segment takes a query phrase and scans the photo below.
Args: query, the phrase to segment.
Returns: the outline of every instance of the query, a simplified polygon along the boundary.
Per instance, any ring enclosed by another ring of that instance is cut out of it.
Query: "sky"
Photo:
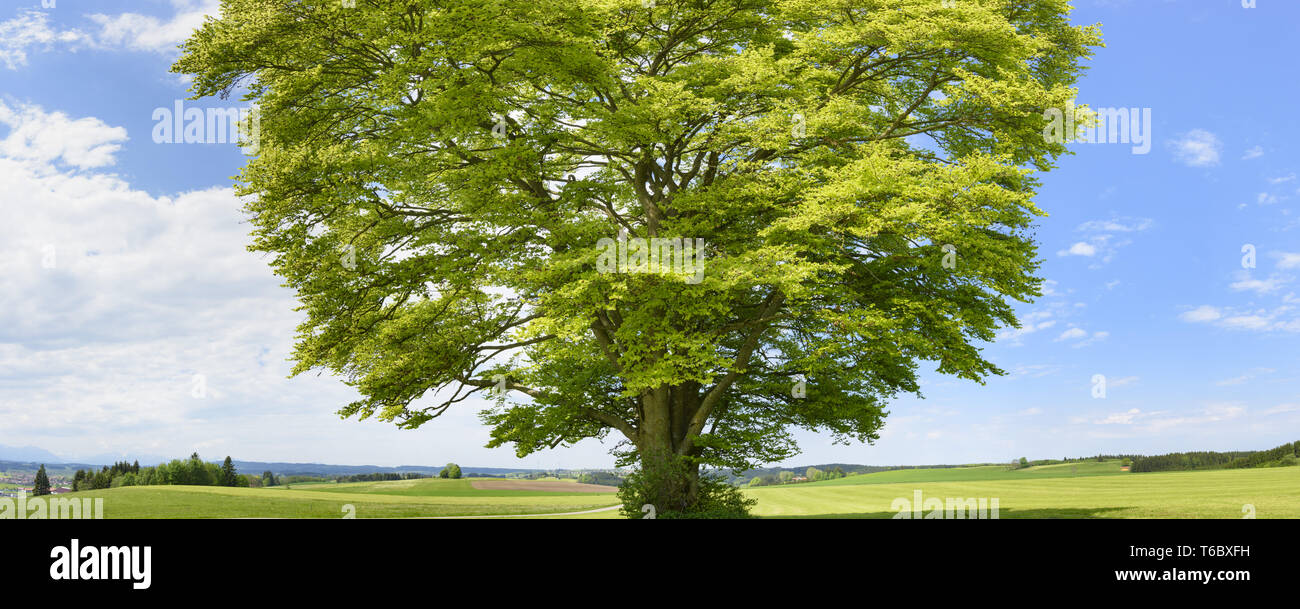
[[[1118,141],[1076,144],[1043,179],[1036,203],[1049,214],[1037,223],[1046,289],[1043,298],[1017,307],[1025,327],[1004,332],[984,352],[1009,374],[979,384],[939,375],[923,364],[923,399],[902,396],[891,403],[885,428],[875,445],[833,445],[827,435],[798,432],[802,454],[784,463],[939,464],[1127,453],[1263,449],[1300,439],[1300,134],[1295,102],[1300,92],[1300,4],[1291,0],[1076,0],[1075,23],[1101,24],[1104,41],[1079,84],[1079,103],[1096,108],[1135,108],[1150,146]],[[249,227],[230,188],[245,154],[235,143],[168,143],[156,133],[160,118],[189,96],[187,81],[169,71],[178,43],[219,4],[209,0],[0,0],[0,446],[38,446],[68,460],[115,457],[174,458],[196,451],[209,458],[381,465],[457,463],[493,467],[610,467],[612,442],[591,440],[517,460],[511,448],[490,449],[473,399],[415,431],[333,414],[356,395],[336,377],[311,373],[288,379],[288,356],[299,317],[292,291],[281,286],[262,255],[247,251]],[[235,98],[185,101],[185,108],[239,109]]]

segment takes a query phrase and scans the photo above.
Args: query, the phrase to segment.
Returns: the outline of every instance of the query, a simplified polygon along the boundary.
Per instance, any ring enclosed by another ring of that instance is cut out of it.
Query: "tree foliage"
[[[1033,230],[1036,172],[1048,170],[1065,145],[1043,136],[1043,111],[1071,103],[1081,62],[1100,41],[1096,28],[1070,25],[1067,0],[663,0],[648,4],[638,0],[360,0],[350,9],[333,0],[223,0],[221,14],[189,38],[173,70],[192,76],[195,97],[240,91],[260,109],[258,149],[238,178],[254,230],[252,249],[262,252],[303,302],[294,373],[321,368],[341,375],[362,396],[339,412],[418,428],[475,393],[500,389],[483,415],[493,446],[513,445],[519,455],[617,432],[620,463],[686,459],[682,492],[697,492],[699,464],[742,469],[796,454],[791,428],[827,431],[839,442],[876,440],[891,397],[919,393],[918,366],[977,381],[1002,372],[976,345],[1018,322],[1010,302],[1040,295]],[[700,281],[677,271],[600,273],[601,242],[620,238],[703,239],[705,268]]]

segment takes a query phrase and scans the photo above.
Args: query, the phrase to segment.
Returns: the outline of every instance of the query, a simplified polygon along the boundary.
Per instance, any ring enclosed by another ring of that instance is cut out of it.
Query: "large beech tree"
[[[512,444],[519,455],[612,433],[623,437],[615,450],[623,464],[687,464],[649,494],[661,510],[692,508],[701,465],[739,468],[792,456],[794,427],[828,432],[841,441],[873,441],[883,424],[889,398],[918,391],[918,366],[976,381],[1001,372],[977,347],[1017,320],[1010,303],[1040,295],[1033,235],[1035,174],[1049,169],[1065,147],[1044,134],[1044,109],[1066,107],[1082,62],[1100,42],[1096,28],[1072,26],[1065,0],[355,0],[223,0],[221,14],[192,34],[173,70],[192,75],[195,98],[239,91],[260,110],[259,145],[238,180],[255,232],[253,246],[297,292],[307,317],[299,329],[295,374],[319,368],[341,375],[362,396],[340,413],[418,428],[475,394],[493,396],[481,417],[492,430],[491,446]],[[705,240],[702,280],[671,272],[602,272],[600,239],[626,237]]]

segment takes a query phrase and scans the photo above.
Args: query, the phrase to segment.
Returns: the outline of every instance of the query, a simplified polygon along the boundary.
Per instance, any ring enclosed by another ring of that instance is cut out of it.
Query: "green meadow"
[[[890,507],[896,499],[913,500],[915,490],[921,490],[923,498],[998,498],[1000,518],[1243,518],[1243,505],[1252,504],[1256,518],[1300,518],[1300,467],[1147,473],[1133,474],[1119,471],[1117,461],[1085,470],[1082,463],[1075,474],[1068,465],[1012,470],[1000,466],[934,470],[903,470],[843,478],[824,482],[745,489],[745,494],[758,500],[755,513],[762,517],[867,518],[893,518],[898,512]],[[1113,463],[1114,472],[1101,467]]]
[[[918,489],[924,498],[998,499],[1000,518],[1242,518],[1245,504],[1253,505],[1256,518],[1300,518],[1300,467],[1148,473],[1123,473],[1116,461],[1043,466],[1012,470],[1004,466],[895,470],[819,482],[742,489],[746,495],[757,500],[755,515],[768,518],[893,518],[895,499],[913,500]],[[422,479],[378,482],[307,484],[267,488],[172,486],[127,487],[70,494],[63,497],[103,498],[105,518],[341,518],[352,512],[356,518],[398,518],[527,515],[540,518],[618,518],[617,511],[573,514],[617,505],[614,494],[473,488],[470,480]]]
[[[104,498],[104,518],[341,518],[350,513],[357,518],[400,518],[563,513],[608,507],[617,503],[612,493],[564,493],[473,489],[467,480],[424,479],[407,481],[304,485],[291,488],[245,488],[190,486],[139,486],[66,494],[64,498]]]
[[[977,481],[992,480],[1019,480],[1118,475],[1128,475],[1117,460],[1099,462],[1095,461],[1037,466],[1013,470],[1005,465],[981,465],[947,468],[907,469],[848,476],[844,478],[802,484],[799,486],[829,486],[923,482]]]

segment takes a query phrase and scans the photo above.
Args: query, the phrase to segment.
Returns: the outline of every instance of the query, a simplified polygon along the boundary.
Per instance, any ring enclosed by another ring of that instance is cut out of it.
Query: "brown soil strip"
[[[617,491],[616,487],[602,485],[584,484],[562,481],[508,480],[477,480],[470,482],[473,488],[483,490],[515,490],[557,492],[600,493],[612,493]]]

